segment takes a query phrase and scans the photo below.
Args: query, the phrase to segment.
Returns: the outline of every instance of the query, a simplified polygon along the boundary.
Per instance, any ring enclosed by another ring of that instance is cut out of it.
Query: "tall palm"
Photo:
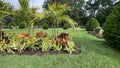
[[[31,10],[29,4],[29,0],[18,0],[18,1],[20,5],[20,11],[18,11],[18,16],[17,14],[18,18],[19,18],[24,21],[26,26],[28,29],[29,34],[31,34],[31,28],[30,30],[31,25],[30,20],[31,14]]]
[[[36,13],[37,9],[38,8],[30,8],[29,4],[29,0],[18,0],[18,1],[20,5],[20,10],[16,11],[10,13],[6,11],[1,11],[0,9],[0,13],[6,14],[10,14],[14,15],[14,16],[19,18],[19,20],[20,18],[22,22],[23,21],[25,25],[28,29],[28,32],[30,35],[33,34],[34,28],[34,20],[35,22],[38,18],[40,20],[45,16],[39,13]]]
[[[34,21],[40,17],[40,14],[37,13],[36,12],[38,8],[33,7],[35,8],[30,8],[29,4],[29,0],[18,0],[20,5],[20,11],[18,13],[18,17],[25,22],[25,24],[28,29],[28,32],[31,36],[34,32]],[[39,16],[36,15],[38,14]]]
[[[46,9],[46,13],[47,15],[45,16],[49,16],[47,17],[51,19],[53,23],[52,24],[52,33],[53,37],[55,37],[56,38],[58,34],[58,30],[59,24],[62,22],[60,21],[64,21],[74,28],[75,28],[75,26],[77,23],[69,17],[70,16],[65,15],[65,11],[66,12],[71,10],[69,6],[67,4],[59,5],[61,4],[56,4],[56,2],[52,3],[54,4],[48,4],[48,12]]]

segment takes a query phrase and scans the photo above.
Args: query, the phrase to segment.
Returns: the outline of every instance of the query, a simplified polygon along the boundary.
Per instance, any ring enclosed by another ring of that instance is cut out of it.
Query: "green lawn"
[[[70,29],[69,30],[65,30],[59,29],[60,32],[62,32],[64,31],[69,33],[72,38],[75,42],[76,43],[80,46],[81,46],[81,53],[78,55],[63,54],[55,55],[50,55],[36,56],[32,55],[34,56],[20,55],[12,55],[4,56],[0,56],[0,68],[120,68],[120,52],[109,47],[105,41],[104,39],[100,39],[88,34],[87,33],[85,30],[78,30],[74,31]],[[25,30],[6,30],[6,32],[10,33],[17,32],[17,33],[21,32],[25,32]],[[51,34],[51,30],[44,30],[49,33],[50,36]],[[36,29],[36,31],[41,31],[40,29]]]

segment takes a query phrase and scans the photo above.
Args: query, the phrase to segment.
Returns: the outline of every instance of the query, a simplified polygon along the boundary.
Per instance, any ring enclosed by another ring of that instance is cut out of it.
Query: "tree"
[[[87,23],[86,26],[86,30],[88,31],[92,31],[96,28],[100,26],[98,21],[94,18],[92,18],[90,23],[90,19]]]
[[[83,18],[87,15],[84,13],[86,13],[83,8],[84,4],[84,0],[56,0],[56,3],[59,4],[66,4],[71,7],[72,10],[68,12],[67,12],[63,14],[68,14],[66,15],[70,16],[70,18],[74,19],[77,23],[81,25],[81,22],[84,23],[82,20],[82,18]],[[55,1],[53,0],[46,0],[44,4],[44,8],[47,9],[48,9],[48,3],[51,4]]]
[[[32,8],[32,10],[29,5],[29,0],[18,0],[18,1],[20,5],[20,10],[12,12],[11,13],[6,11],[1,11],[0,9],[0,13],[8,14],[12,14],[13,15],[21,20],[23,20],[21,21],[26,23],[24,23],[25,25],[28,29],[28,33],[32,36],[32,35],[34,32],[34,23],[36,20],[40,20],[45,17],[43,16],[45,15],[39,14],[41,13],[36,13],[37,9],[36,8]]]
[[[104,37],[106,41],[110,44],[110,46],[120,49],[120,3],[117,5],[116,6],[112,12],[107,19],[104,25]]]
[[[97,17],[95,18],[100,22],[101,26],[105,21],[108,16],[111,12],[114,7],[114,2],[115,4],[117,0],[89,0],[86,2],[85,9],[90,13],[88,14],[92,14],[93,17]]]
[[[70,11],[71,10],[69,6],[65,4],[61,5],[56,3],[55,1],[54,3],[50,4],[48,4],[48,10],[44,11],[46,15],[47,17],[48,15],[47,19],[48,18],[53,22],[52,25],[52,34],[54,38],[56,38],[58,34],[58,29],[56,28],[58,28],[60,23],[62,22],[60,21],[65,21],[66,22],[74,28],[76,24],[76,22],[74,21],[68,16],[64,14],[66,11]]]
[[[12,6],[8,3],[6,3],[1,0],[0,1],[0,40],[2,40],[2,26],[4,21],[4,17],[8,16],[6,15],[9,15],[2,11],[12,12],[13,8],[13,6]],[[1,14],[1,12],[2,12],[2,13]]]
[[[29,4],[29,0],[18,0],[20,5],[20,11],[15,12],[18,14],[16,14],[18,17],[19,18],[25,22],[25,26],[28,28],[28,32],[31,36],[34,32],[34,26],[35,22],[37,19],[41,19],[42,14],[38,13],[36,13],[36,12],[38,8],[30,8]]]

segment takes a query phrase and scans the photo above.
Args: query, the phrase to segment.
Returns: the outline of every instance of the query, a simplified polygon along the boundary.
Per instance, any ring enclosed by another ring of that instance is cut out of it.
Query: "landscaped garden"
[[[120,14],[120,1],[116,1],[108,0],[110,1],[89,0],[91,1],[83,0],[79,1],[79,0],[75,1],[73,0],[69,1],[65,0],[64,1],[60,0],[48,0],[44,1],[43,8],[42,12],[38,11],[41,9],[37,6],[31,7],[31,3],[37,5],[39,1],[25,0],[17,0],[17,4],[15,4],[20,6],[16,9],[11,3],[10,5],[10,1],[5,0],[7,1],[0,0],[0,68],[120,68]],[[109,3],[106,2],[111,2]]]
[[[86,32],[88,31],[82,30],[77,30],[73,32],[72,28],[67,30],[59,29],[59,32],[65,32],[69,33],[69,34],[76,44],[76,45],[80,46],[80,50],[81,50],[80,54],[74,55],[76,54],[71,54],[71,55],[67,53],[63,54],[51,54],[53,55],[46,54],[42,55],[44,56],[32,55],[12,55],[0,56],[0,67],[3,68],[34,68],[62,68],[60,67],[67,68],[82,68],[80,67],[89,68],[118,68],[120,67],[119,63],[120,65],[120,54],[119,54],[120,52],[108,46],[104,39],[100,39],[95,37],[96,36],[90,35]],[[10,33],[19,33],[24,32],[27,30],[22,30],[18,29],[18,30],[11,30],[7,30],[4,32]],[[35,32],[43,31],[46,32],[51,36],[51,30],[46,30],[36,29]]]

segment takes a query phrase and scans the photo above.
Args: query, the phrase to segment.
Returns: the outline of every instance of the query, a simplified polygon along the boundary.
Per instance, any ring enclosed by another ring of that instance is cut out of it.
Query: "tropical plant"
[[[43,50],[41,51],[49,51],[52,47],[52,45],[51,40],[50,40],[47,38],[43,38],[42,41],[42,45],[39,47]]]
[[[72,10],[70,12],[65,12],[65,14],[66,14],[71,17],[70,18],[74,19],[79,24],[80,23],[81,26],[81,23],[84,24],[85,23],[84,20],[81,19],[86,16],[86,13],[85,10],[83,8],[84,5],[85,5],[85,1],[84,0],[45,0],[44,5],[43,5],[43,8],[48,9],[48,3],[51,4],[56,1],[57,4],[66,4],[70,6]],[[80,22],[82,22],[80,23]]]
[[[5,17],[9,14],[5,14],[7,13],[3,11],[11,12],[13,10],[13,6],[12,6],[8,3],[6,3],[2,0],[0,0],[0,41],[2,37],[2,25],[4,21],[4,17]]]
[[[58,28],[60,23],[62,22],[60,21],[64,21],[68,23],[69,25],[70,23],[70,27],[71,25],[74,29],[75,28],[76,22],[72,20],[69,16],[65,15],[64,13],[71,10],[69,6],[67,4],[59,5],[61,4],[56,4],[56,2],[55,2],[51,4],[48,4],[48,12],[46,9],[45,13],[47,17],[48,16],[49,19],[53,22],[52,25],[52,36],[56,38],[58,34],[58,29],[56,28]]]
[[[72,54],[73,51],[75,51],[75,43],[71,41],[68,41],[67,46],[66,44],[64,51],[65,49],[68,53]]]
[[[37,32],[35,37],[38,38],[43,38],[48,37],[48,34],[46,32],[40,31],[42,32]]]
[[[62,50],[62,45],[61,44],[55,45],[57,44],[52,44],[52,49],[54,49],[54,51],[58,51]]]

